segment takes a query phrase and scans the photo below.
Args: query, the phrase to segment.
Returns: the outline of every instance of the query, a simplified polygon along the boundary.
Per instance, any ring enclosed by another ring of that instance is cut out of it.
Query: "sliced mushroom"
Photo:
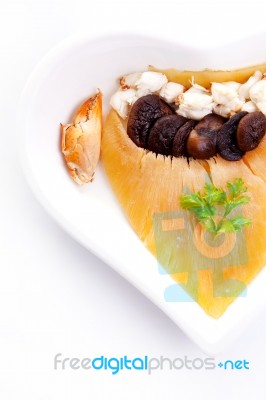
[[[208,159],[216,154],[216,136],[212,134],[214,133],[212,131],[206,130],[203,134],[199,134],[199,132],[195,129],[193,129],[190,134],[187,141],[187,149],[188,155],[196,159]]]
[[[225,159],[229,161],[236,161],[241,159],[244,154],[244,152],[238,148],[237,144],[236,135],[237,127],[240,121],[248,113],[243,111],[236,114],[227,121],[217,133],[217,150],[220,155]]]
[[[150,130],[156,120],[162,117],[167,115],[171,115],[175,114],[174,110],[165,102],[157,95],[149,94],[138,99],[133,105],[128,119],[127,132],[128,135],[135,144],[140,147],[146,148],[148,138]]]
[[[208,159],[216,154],[216,149],[217,133],[221,128],[227,120],[220,116],[212,113],[205,116],[195,127],[191,132],[188,138],[187,143],[187,151],[189,155],[197,159]]]
[[[259,144],[265,134],[266,130],[266,119],[265,115],[261,112],[257,111],[258,112],[253,112],[248,114],[241,119],[238,125],[236,134],[237,142],[239,149],[245,152],[255,149]]]
[[[147,143],[147,148],[152,151],[158,154],[166,155],[170,155],[172,152],[172,148],[173,140],[179,128],[183,125],[189,120],[181,116],[177,115],[168,115],[163,117],[162,117],[156,121],[154,125],[151,129]]]
[[[193,120],[188,120],[185,124],[181,126],[181,127],[177,132],[174,138],[173,142],[172,151],[172,155],[176,157],[187,156],[188,156],[186,148],[187,143],[187,139],[190,133],[193,129],[197,123],[197,121]]]
[[[227,119],[219,115],[213,113],[209,113],[211,114],[207,114],[201,121],[199,121],[195,128],[197,130],[201,129],[202,128],[211,130],[217,132],[226,121],[227,123]]]

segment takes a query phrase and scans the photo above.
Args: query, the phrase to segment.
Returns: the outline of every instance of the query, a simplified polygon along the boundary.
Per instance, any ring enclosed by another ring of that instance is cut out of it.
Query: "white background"
[[[138,30],[138,25],[150,32],[166,29],[187,42],[218,43],[265,30],[265,12],[263,2],[201,1],[118,1],[86,0],[65,1],[55,0],[20,0],[6,1],[0,0],[0,113],[1,117],[0,134],[1,155],[0,224],[0,398],[4,400],[15,399],[39,400],[66,399],[188,399],[248,399],[265,400],[266,310],[261,313],[236,343],[225,352],[217,357],[217,361],[228,359],[248,359],[251,367],[249,371],[225,371],[218,369],[211,371],[156,371],[150,376],[140,371],[132,372],[121,372],[113,377],[110,372],[84,371],[55,371],[52,366],[55,353],[62,353],[66,357],[91,357],[101,355],[119,357],[125,354],[134,357],[148,355],[152,357],[162,356],[173,358],[186,356],[193,358],[206,356],[160,311],[137,291],[110,269],[65,234],[42,209],[31,193],[22,175],[16,147],[15,117],[18,100],[23,87],[33,67],[49,49],[66,37],[80,30],[103,33],[115,30]]]

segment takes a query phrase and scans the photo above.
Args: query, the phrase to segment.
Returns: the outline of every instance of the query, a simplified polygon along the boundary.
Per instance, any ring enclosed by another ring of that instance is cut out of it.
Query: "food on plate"
[[[174,68],[164,69],[158,69],[152,66],[148,66],[150,71],[159,72],[165,75],[169,82],[178,82],[186,87],[191,87],[191,79],[193,76],[196,83],[206,88],[209,88],[212,82],[222,83],[225,82],[234,82],[242,84],[242,89],[241,91],[245,93],[249,91],[249,86],[256,81],[257,77],[260,77],[266,70],[266,63],[257,65],[234,70],[213,70],[209,69],[199,70],[178,70]]]
[[[206,115],[194,128],[190,133],[187,139],[187,155],[191,156],[196,159],[207,159],[215,155],[217,151],[216,147],[217,145],[217,135],[220,130],[226,121],[224,118],[218,115],[212,113]],[[178,136],[177,134],[175,140],[178,140]]]
[[[230,216],[231,212],[240,206],[247,205],[251,198],[245,195],[247,188],[244,184],[242,178],[238,178],[233,182],[228,182],[226,190],[218,188],[212,183],[206,183],[204,189],[204,193],[199,192],[190,194],[182,194],[180,201],[181,208],[188,210],[195,215],[200,224],[205,227],[206,231],[214,233],[214,238],[222,233],[230,233],[239,231],[245,226],[251,225],[251,219],[241,215],[231,218]],[[220,214],[219,211],[223,211]]]
[[[241,294],[244,286],[251,281],[266,263],[266,167],[266,108],[266,80],[264,76],[266,65],[234,71],[195,71],[159,70],[152,68],[148,71],[125,75],[120,80],[120,86],[111,99],[111,109],[104,125],[101,149],[103,165],[115,193],[132,227],[140,239],[155,256],[163,267],[198,303],[208,314],[216,318],[220,317],[236,297]],[[185,228],[179,242],[174,244],[166,239],[171,233],[166,230],[160,233],[155,226],[159,217],[166,220],[174,220],[184,212]],[[213,235],[217,247],[215,255],[210,256],[211,246],[206,245],[205,237],[206,231]],[[234,249],[234,257],[224,252],[226,243]],[[190,209],[181,202],[185,195],[190,196]],[[204,202],[196,205],[191,208],[191,199]]]
[[[61,125],[61,146],[63,155],[70,174],[74,181],[81,185],[92,181],[93,180],[100,153],[102,122],[102,95],[100,91],[88,99],[78,108],[71,124]]]

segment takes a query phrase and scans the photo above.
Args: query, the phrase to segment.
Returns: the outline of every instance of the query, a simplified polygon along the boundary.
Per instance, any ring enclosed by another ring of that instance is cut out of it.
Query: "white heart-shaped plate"
[[[194,48],[154,37],[131,35],[115,35],[92,39],[89,35],[81,35],[64,42],[49,53],[34,71],[23,93],[17,117],[23,166],[30,185],[44,207],[69,234],[127,279],[156,304],[195,342],[208,353],[215,353],[221,351],[239,334],[261,307],[266,305],[266,274],[264,269],[248,288],[247,296],[237,299],[219,320],[210,317],[194,302],[167,302],[164,298],[164,291],[175,282],[167,275],[160,275],[156,260],[145,248],[130,227],[113,193],[100,164],[94,183],[81,188],[71,181],[66,170],[60,151],[60,122],[65,123],[69,122],[75,108],[99,87],[104,95],[104,112],[108,111],[110,95],[117,88],[117,78],[123,74],[146,69],[149,64],[163,68],[172,67],[183,69],[223,68],[230,69],[265,62],[266,57],[261,51],[264,47],[266,34],[251,38],[219,48]]]

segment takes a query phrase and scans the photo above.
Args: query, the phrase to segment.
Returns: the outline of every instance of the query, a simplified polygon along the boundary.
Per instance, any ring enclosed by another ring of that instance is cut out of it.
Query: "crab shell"
[[[61,125],[62,151],[70,174],[74,181],[80,185],[85,184],[93,180],[100,153],[102,122],[102,94],[100,91],[93,96],[85,101],[78,109],[74,117],[72,124]]]

